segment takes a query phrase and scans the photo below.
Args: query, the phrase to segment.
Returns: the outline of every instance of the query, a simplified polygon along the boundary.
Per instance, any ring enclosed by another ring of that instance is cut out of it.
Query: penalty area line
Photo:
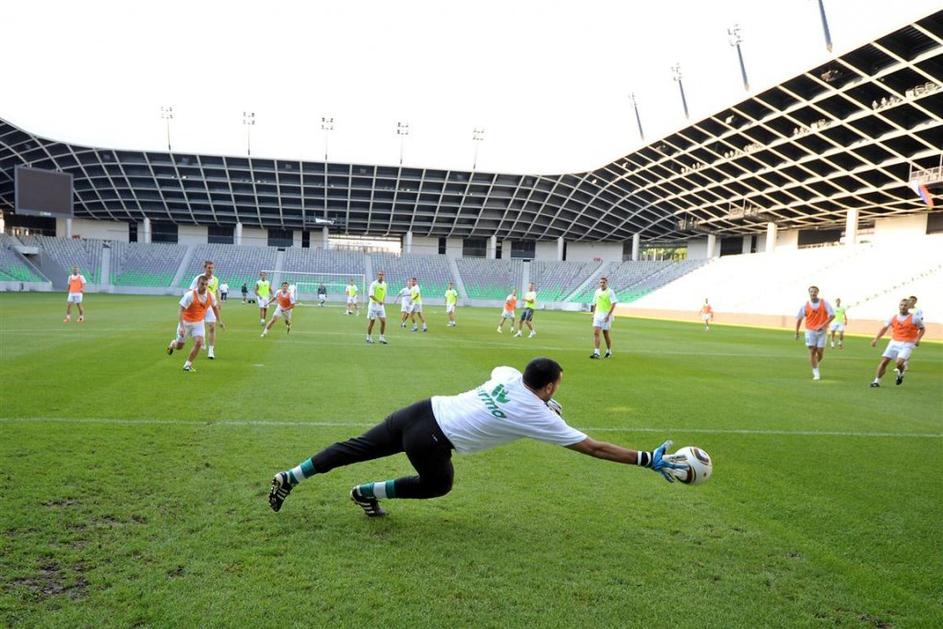
[[[259,427],[271,426],[278,427],[300,427],[321,428],[325,427],[366,428],[374,426],[377,422],[323,421],[257,420],[222,419],[218,420],[181,420],[150,418],[133,419],[129,418],[81,418],[59,417],[0,417],[0,423],[11,424],[15,423],[36,424],[51,423],[74,424],[119,425],[125,426],[138,425],[162,425],[204,427],[225,426],[240,427],[244,426]],[[851,437],[856,438],[916,438],[943,439],[943,433],[921,433],[870,431],[834,431],[767,429],[724,429],[720,428],[650,427],[576,427],[587,433],[611,433],[618,432],[713,434],[722,435],[727,434],[769,436]]]

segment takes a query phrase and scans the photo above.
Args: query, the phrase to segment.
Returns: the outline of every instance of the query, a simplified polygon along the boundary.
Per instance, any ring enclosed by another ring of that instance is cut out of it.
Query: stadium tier
[[[638,295],[630,289],[670,266],[673,262],[667,261],[627,261],[621,263],[617,263],[604,270],[603,274],[607,277],[610,287],[615,290],[620,301],[624,303],[638,298]],[[585,287],[576,295],[572,297],[569,301],[584,303],[591,303],[595,291],[598,286],[594,284]]]
[[[943,310],[943,292],[940,288],[943,277],[943,237],[938,236],[920,240],[849,247],[828,247],[778,252],[774,255],[758,254],[722,257],[651,293],[635,302],[635,307],[696,312],[707,297],[720,317],[723,312],[793,316],[805,299],[808,286],[818,285],[825,299],[833,303],[837,297],[848,307],[850,319],[883,319],[893,313],[901,296],[916,294],[929,321],[938,321]]]
[[[0,233],[0,282],[8,281],[25,282],[45,282],[48,280],[39,274],[22,260],[15,251],[11,249],[12,244],[11,240]]]
[[[36,235],[20,237],[24,245],[39,247],[45,255],[49,256],[62,270],[64,277],[70,272],[73,265],[77,265],[89,284],[100,284],[103,241],[94,239],[65,239]]]
[[[472,299],[503,300],[515,287],[520,291],[523,274],[523,262],[515,260],[490,260],[478,258],[462,258],[456,260],[467,294]]]
[[[275,269],[277,249],[273,247],[260,247],[207,244],[195,246],[190,261],[178,282],[179,287],[188,287],[195,276],[202,272],[204,260],[212,260],[215,265],[215,272],[222,283],[227,283],[233,293],[238,291],[244,281],[251,290],[259,276],[260,269]]]
[[[187,252],[187,246],[168,244],[152,244],[115,242],[112,247],[111,282],[116,286],[155,287],[170,287],[178,269]]]
[[[374,274],[380,271],[384,271],[386,275],[386,281],[394,293],[404,287],[407,279],[416,276],[424,296],[438,298],[443,296],[449,282],[454,282],[449,266],[447,257],[443,255],[408,255],[398,256],[383,254],[372,254],[371,257]]]
[[[530,263],[529,282],[535,283],[541,302],[563,301],[572,293],[594,272],[600,267],[601,262],[564,262],[535,260]]]

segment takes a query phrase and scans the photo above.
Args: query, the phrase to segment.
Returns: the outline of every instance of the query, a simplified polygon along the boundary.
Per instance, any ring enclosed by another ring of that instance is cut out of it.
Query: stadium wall
[[[178,230],[178,244],[185,245],[206,244],[208,240],[208,230],[206,226],[194,225],[179,225]]]
[[[438,238],[420,237],[416,237],[414,236],[412,240],[412,248],[411,253],[417,255],[436,255],[439,253],[438,244]],[[461,243],[459,243],[459,247],[461,247]],[[405,253],[405,248],[403,252]]]
[[[621,262],[623,258],[623,242],[567,242],[567,261],[586,262],[593,261],[599,258],[606,262]]]
[[[110,240],[124,242],[129,242],[129,224],[122,222],[72,218],[72,238]],[[56,237],[65,239],[69,237],[65,218],[56,218]]]
[[[923,213],[904,216],[876,219],[873,233],[869,239],[874,242],[885,242],[926,237],[928,214]]]
[[[535,259],[545,261],[557,261],[557,243],[554,239],[553,241],[537,241],[535,244]]]

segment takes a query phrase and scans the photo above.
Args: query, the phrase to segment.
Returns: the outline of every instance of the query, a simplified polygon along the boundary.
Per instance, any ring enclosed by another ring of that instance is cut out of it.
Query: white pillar
[[[143,243],[152,243],[152,235],[151,222],[149,218],[145,216],[143,226]]]
[[[717,250],[716,234],[708,234],[707,239],[707,255],[708,259],[711,259],[717,257]]]
[[[632,235],[632,240],[631,261],[639,261],[640,245],[640,234],[637,233]]]
[[[563,237],[557,237],[557,253],[556,257],[557,261],[564,261],[564,252],[565,242]]]
[[[742,250],[741,250],[743,254],[747,254],[751,253],[752,247],[752,241],[753,235],[747,235],[743,236],[742,243]]]
[[[241,222],[237,222],[234,229],[234,245],[242,245],[243,233],[243,225]]]
[[[329,249],[329,227],[322,227],[322,249],[326,250]]]
[[[845,240],[845,244],[851,246],[855,245],[857,240],[858,224],[858,209],[852,208],[847,210],[846,219]]]
[[[765,246],[765,252],[769,253],[773,253],[776,247],[777,233],[778,229],[776,224],[770,221],[767,225],[766,241]]]
[[[65,218],[65,229],[66,233],[65,237],[68,239],[71,239],[73,235],[73,218]]]
[[[506,259],[510,260],[512,251],[512,242],[509,240],[502,241],[502,246],[501,259]]]
[[[486,250],[486,255],[487,259],[495,259],[496,255],[496,249],[497,245],[496,236],[493,235],[488,238]]]
[[[412,253],[412,248],[413,234],[411,231],[407,231],[405,235],[404,242],[404,252],[408,254]]]

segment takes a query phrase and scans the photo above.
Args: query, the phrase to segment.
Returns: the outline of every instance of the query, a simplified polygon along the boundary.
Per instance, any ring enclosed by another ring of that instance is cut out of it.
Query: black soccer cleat
[[[362,495],[359,491],[359,487],[355,486],[350,493],[350,497],[352,501],[363,509],[366,516],[371,517],[382,517],[387,515],[386,511],[380,507],[379,502],[375,497],[367,497]]]
[[[869,388],[880,388],[880,384],[878,382],[874,382],[872,381],[869,386],[871,387]]]
[[[607,351],[604,356],[604,358],[611,358],[612,354],[611,351]]]
[[[287,497],[293,488],[289,481],[287,473],[280,472],[273,477],[272,484],[268,497],[269,504],[273,511],[278,512]]]
[[[591,354],[589,358],[592,359],[600,359],[600,358],[599,354],[594,353],[592,354]]]
[[[169,345],[166,349],[166,351],[168,355],[172,355],[174,350],[174,346],[173,345]]]

